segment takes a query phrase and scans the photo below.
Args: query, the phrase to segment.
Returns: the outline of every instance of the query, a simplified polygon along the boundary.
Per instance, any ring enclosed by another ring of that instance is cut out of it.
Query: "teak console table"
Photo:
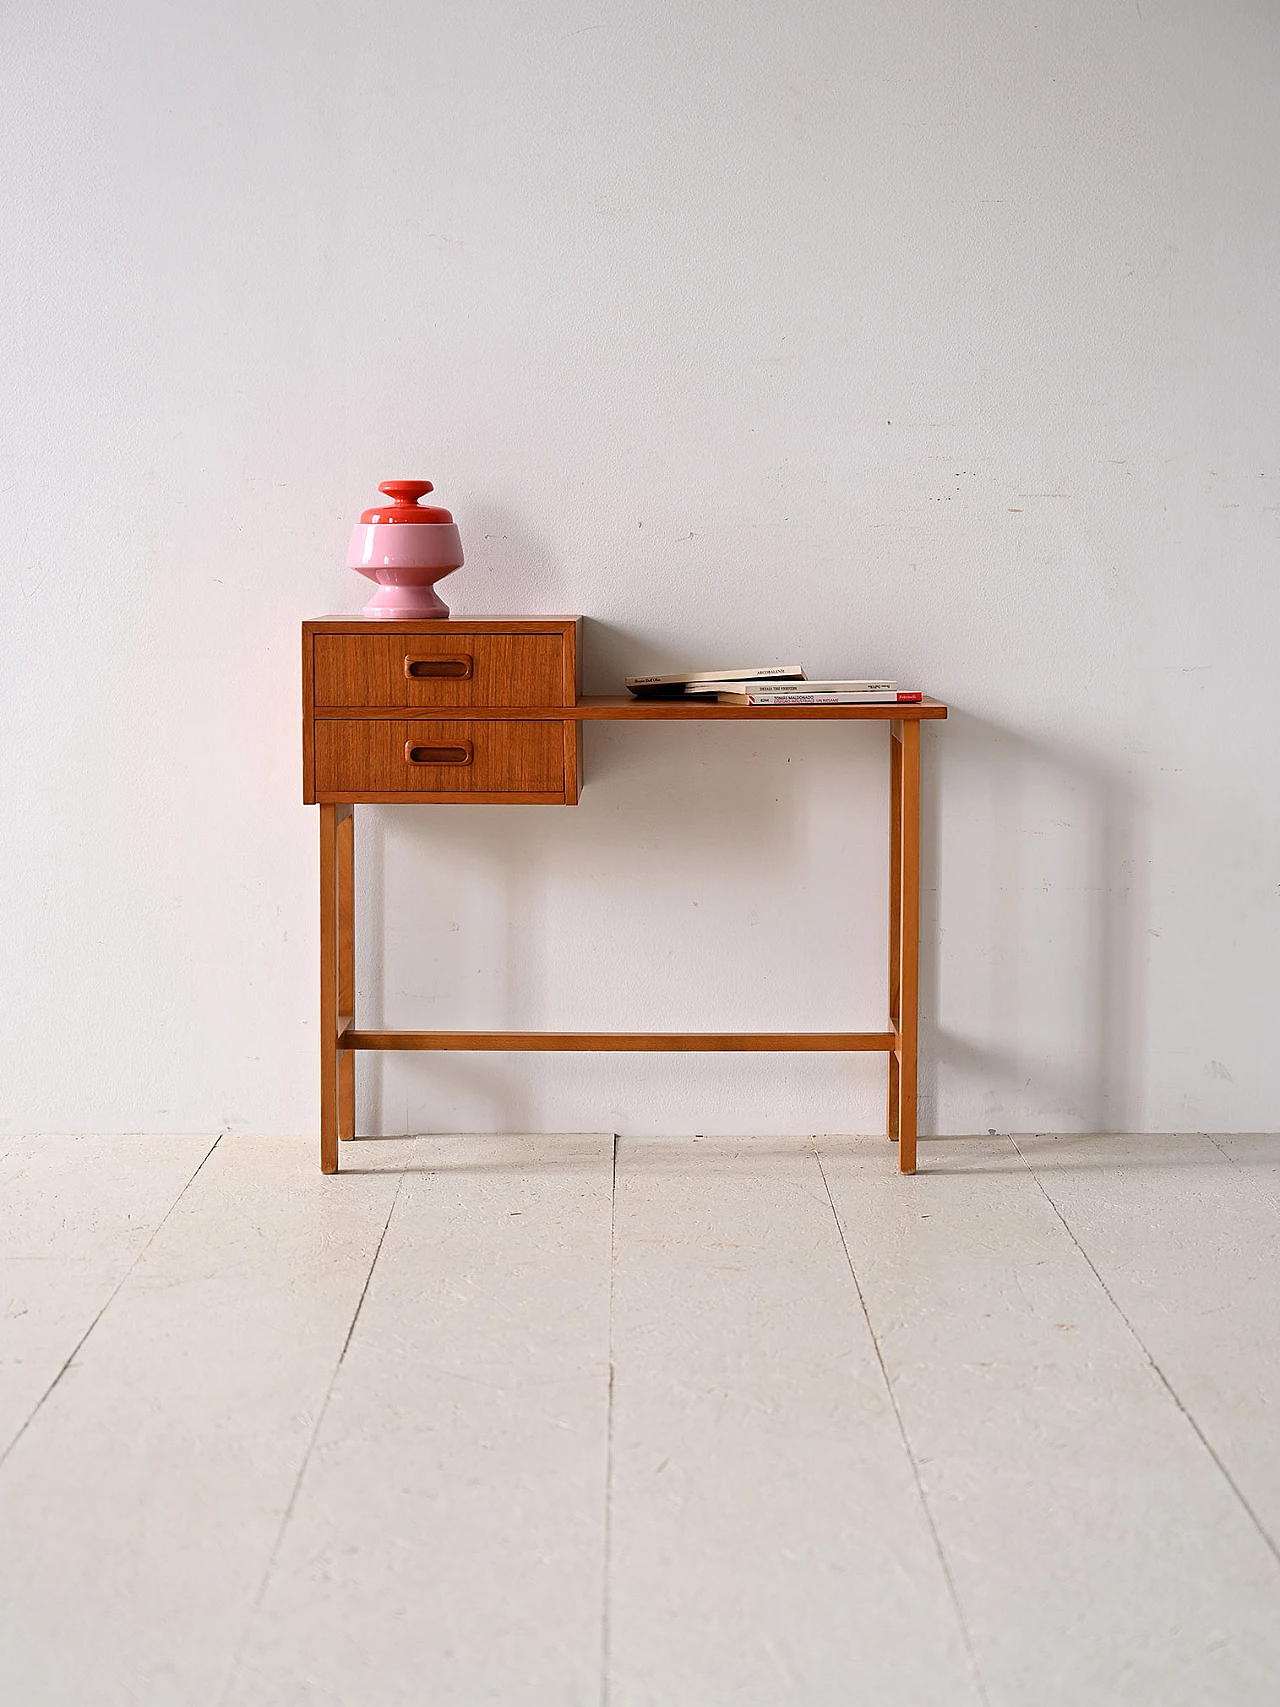
[[[402,622],[330,617],[303,623],[304,800],[320,806],[320,911],[321,1169],[337,1172],[340,1140],[355,1136],[355,1053],[364,1050],[608,1051],[879,1051],[888,1053],[887,1132],[897,1143],[900,1172],[916,1171],[920,761],[920,723],[947,717],[947,706],[931,698],[913,705],[743,707],[580,694],[581,618],[491,618]],[[890,843],[888,1023],[883,1031],[815,1033],[424,1032],[362,1030],[354,1016],[354,806],[365,803],[575,805],[579,799],[583,722],[600,720],[635,722],[835,721],[888,723],[890,734]]]

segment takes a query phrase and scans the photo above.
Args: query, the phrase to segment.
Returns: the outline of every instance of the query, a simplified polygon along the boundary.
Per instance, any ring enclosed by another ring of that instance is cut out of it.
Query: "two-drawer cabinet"
[[[304,797],[308,803],[389,802],[575,804],[579,793],[581,721],[562,714],[576,706],[580,681],[580,618],[517,618],[453,619],[396,623],[352,618],[311,620],[303,626]]]

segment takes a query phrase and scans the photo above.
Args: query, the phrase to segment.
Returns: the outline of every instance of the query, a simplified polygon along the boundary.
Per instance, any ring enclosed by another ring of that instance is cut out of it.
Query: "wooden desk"
[[[897,1143],[900,1172],[916,1171],[920,761],[920,723],[947,717],[946,706],[931,698],[918,705],[745,707],[580,694],[581,618],[495,618],[397,622],[330,617],[303,623],[304,799],[320,806],[320,905],[321,1169],[337,1172],[340,1140],[354,1137],[356,1053],[362,1050],[620,1051],[880,1051],[888,1053],[887,1133]],[[839,721],[888,723],[890,735],[890,864],[887,1026],[875,1032],[793,1033],[429,1032],[362,1030],[354,1018],[354,807],[362,803],[575,805],[579,796],[583,722],[601,720],[633,722]]]

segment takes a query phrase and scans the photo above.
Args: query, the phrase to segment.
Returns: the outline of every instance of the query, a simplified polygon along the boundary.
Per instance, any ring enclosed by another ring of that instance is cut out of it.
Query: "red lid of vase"
[[[380,483],[379,490],[393,500],[391,504],[372,508],[362,513],[360,520],[362,524],[451,523],[454,518],[446,508],[420,505],[417,500],[434,489],[431,481],[405,480],[391,480]]]

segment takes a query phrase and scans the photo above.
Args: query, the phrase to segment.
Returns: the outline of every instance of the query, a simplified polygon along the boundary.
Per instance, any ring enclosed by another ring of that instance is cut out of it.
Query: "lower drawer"
[[[315,721],[315,787],[317,795],[349,799],[370,794],[468,799],[478,796],[548,796],[558,801],[566,797],[566,724],[559,720],[437,719],[389,720],[320,718]]]

